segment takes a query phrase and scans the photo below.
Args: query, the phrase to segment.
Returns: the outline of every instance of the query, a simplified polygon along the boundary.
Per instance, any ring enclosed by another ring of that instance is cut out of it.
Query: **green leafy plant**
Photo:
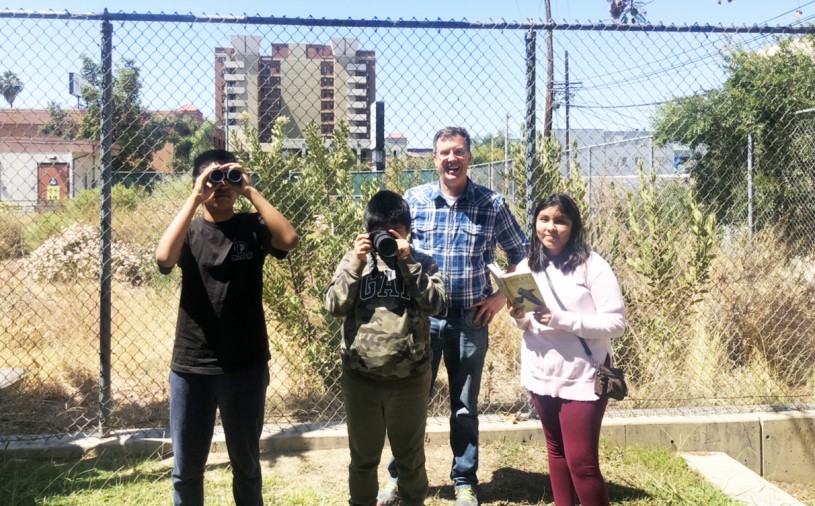
[[[364,186],[362,199],[355,198],[351,175],[357,157],[348,144],[349,130],[344,120],[337,123],[332,142],[328,146],[315,124],[310,125],[305,132],[305,154],[285,153],[282,141],[285,137],[286,118],[279,118],[273,126],[269,148],[262,149],[255,130],[245,128],[234,149],[238,156],[256,175],[259,190],[290,220],[300,236],[300,243],[283,262],[267,263],[264,298],[279,327],[279,334],[293,346],[314,383],[331,387],[336,385],[340,370],[338,353],[340,334],[339,322],[325,314],[322,302],[323,291],[328,284],[339,261],[350,247],[352,240],[362,229],[362,210],[375,185]],[[280,350],[287,349],[285,343],[273,339],[273,344]]]
[[[629,318],[631,330],[626,341],[634,353],[628,358],[637,362],[641,373],[649,380],[656,374],[661,361],[649,360],[649,357],[659,357],[681,363],[688,350],[686,339],[692,332],[694,309],[707,289],[716,236],[716,223],[714,215],[704,213],[695,201],[691,190],[673,186],[659,187],[653,169],[646,175],[641,162],[638,167],[640,188],[637,192],[627,194],[627,239],[626,264],[634,273],[623,283],[630,310]]]

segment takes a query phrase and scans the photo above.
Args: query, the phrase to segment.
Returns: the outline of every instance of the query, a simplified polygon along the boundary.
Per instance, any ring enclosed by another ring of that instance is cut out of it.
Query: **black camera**
[[[239,185],[243,179],[243,175],[240,170],[233,168],[228,170],[216,169],[210,172],[208,178],[209,181],[214,184],[219,184],[226,180],[231,184]]]
[[[377,230],[369,233],[369,237],[374,249],[381,257],[386,258],[396,257],[398,251],[398,245],[396,240],[388,231],[382,230]]]

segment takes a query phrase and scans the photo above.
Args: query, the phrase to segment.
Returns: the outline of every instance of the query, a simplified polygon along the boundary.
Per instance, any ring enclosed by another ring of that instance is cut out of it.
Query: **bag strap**
[[[557,294],[551,279],[545,268],[544,273],[546,277],[550,290],[556,301],[562,310],[566,311],[566,308]],[[589,362],[597,368],[597,363],[592,355],[590,348],[584,338],[577,336],[581,343],[589,359]]]

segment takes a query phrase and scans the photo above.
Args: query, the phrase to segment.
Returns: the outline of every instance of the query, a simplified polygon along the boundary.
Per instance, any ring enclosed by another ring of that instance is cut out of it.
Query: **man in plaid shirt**
[[[473,506],[478,504],[476,494],[478,459],[478,400],[483,366],[488,346],[488,326],[497,312],[506,306],[506,297],[492,290],[486,265],[493,262],[496,245],[505,251],[509,260],[508,272],[514,271],[516,266],[526,255],[526,237],[501,195],[470,180],[468,170],[472,158],[470,134],[463,128],[448,127],[437,132],[434,138],[434,163],[439,173],[439,181],[412,188],[406,192],[405,199],[410,205],[413,226],[410,244],[418,251],[431,255],[444,276],[448,307],[442,313],[431,318],[431,346],[433,350],[432,378],[434,382],[443,355],[448,374],[451,402],[450,443],[454,456],[451,474],[456,494],[456,506]],[[379,505],[395,504],[395,481],[398,473],[392,461],[390,468],[391,480],[380,490]]]

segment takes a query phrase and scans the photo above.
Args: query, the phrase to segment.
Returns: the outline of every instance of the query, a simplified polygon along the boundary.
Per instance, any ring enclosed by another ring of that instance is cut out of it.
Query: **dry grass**
[[[74,462],[0,462],[0,472],[7,478],[0,483],[0,494],[8,504],[49,504],[58,505],[111,504],[166,504],[171,494],[170,477],[172,459],[107,458],[103,457]],[[629,448],[625,450],[604,446],[601,450],[601,466],[608,485],[611,503],[617,505],[731,505],[735,504],[691,471],[678,456],[665,449]],[[347,504],[348,494],[347,480],[348,450],[344,448],[296,453],[267,453],[262,455],[264,503],[269,505],[338,506]],[[539,445],[496,441],[481,445],[478,493],[482,504],[497,506],[528,505],[552,505],[552,499],[545,449]],[[448,446],[426,446],[426,453],[429,484],[428,506],[448,506],[454,503],[452,484],[449,478],[450,452]],[[205,493],[208,504],[231,504],[231,471],[225,454],[211,454],[205,478]],[[386,478],[385,461],[379,467],[380,482]]]
[[[815,281],[806,262],[793,264],[777,260],[785,255],[776,237],[756,235],[750,243],[725,237],[713,263],[710,290],[669,336],[668,348],[654,348],[649,331],[632,327],[618,345],[628,341],[638,343],[637,350],[622,349],[617,361],[626,368],[632,394],[616,408],[752,404],[799,401],[812,403],[815,380]],[[23,432],[69,432],[95,426],[97,414],[99,355],[99,285],[89,280],[60,285],[32,281],[22,269],[22,259],[0,262],[0,360],[5,366],[26,368],[31,373],[14,387],[0,391],[0,398],[11,414],[0,419],[0,434]],[[178,272],[169,277],[158,276],[149,286],[137,287],[113,283],[111,378],[115,429],[166,423],[167,380],[178,301]],[[268,395],[267,422],[286,424],[343,419],[339,387],[324,384],[323,378],[336,376],[335,371],[313,372],[303,360],[302,340],[294,339],[271,318],[268,324],[273,345],[272,382]],[[482,413],[514,411],[525,406],[528,398],[519,384],[520,334],[504,311],[492,326],[490,344],[482,382]],[[158,187],[152,197],[143,199],[136,210],[121,209],[114,218],[114,237],[144,245],[155,243],[165,224],[189,192],[189,179],[179,178]],[[622,186],[593,189],[592,217],[611,216],[620,211]],[[444,416],[448,409],[446,378],[442,370],[430,416]],[[617,273],[624,285],[636,279],[622,261]]]

